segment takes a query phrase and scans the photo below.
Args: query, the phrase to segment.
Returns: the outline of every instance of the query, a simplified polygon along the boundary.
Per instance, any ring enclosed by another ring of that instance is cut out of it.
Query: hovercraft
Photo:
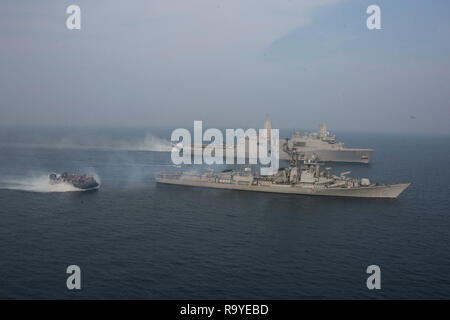
[[[73,185],[76,188],[84,190],[91,190],[99,188],[99,183],[94,177],[86,175],[69,174],[65,172],[60,175],[53,173],[49,175],[50,183],[55,184],[65,183]]]

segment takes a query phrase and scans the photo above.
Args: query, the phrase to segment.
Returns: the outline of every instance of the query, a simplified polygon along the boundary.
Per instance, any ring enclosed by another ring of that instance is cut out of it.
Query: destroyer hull
[[[298,186],[286,185],[278,185],[274,184],[270,185],[249,185],[229,184],[212,182],[177,179],[156,177],[156,182],[164,184],[169,184],[187,186],[212,188],[259,192],[278,193],[323,196],[349,197],[368,198],[397,198],[411,183],[405,183],[385,185],[379,185],[355,188],[331,188],[323,187],[319,188],[315,187],[310,188]]]

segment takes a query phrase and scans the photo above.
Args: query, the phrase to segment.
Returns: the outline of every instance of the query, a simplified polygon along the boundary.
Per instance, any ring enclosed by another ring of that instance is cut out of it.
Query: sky
[[[192,128],[194,120],[203,120],[204,127],[233,128],[259,128],[268,117],[275,128],[315,128],[319,122],[327,122],[329,129],[346,131],[450,134],[450,21],[448,15],[450,4],[448,0],[218,0],[95,0],[57,1],[1,0],[0,8],[0,126],[55,126]],[[66,26],[66,8],[73,3],[81,7],[81,30],[68,30]],[[367,30],[367,6],[375,4],[381,7],[381,30]]]

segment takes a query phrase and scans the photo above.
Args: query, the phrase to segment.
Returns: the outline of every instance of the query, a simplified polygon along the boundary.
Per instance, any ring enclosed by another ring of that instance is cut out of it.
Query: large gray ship
[[[286,143],[291,148],[297,148],[299,159],[302,160],[307,159],[315,155],[322,161],[327,162],[349,162],[368,163],[374,151],[373,149],[348,148],[344,146],[344,143],[338,142],[336,136],[328,132],[325,124],[320,124],[319,129],[317,133],[306,133],[302,135],[297,130],[290,139],[280,139],[280,159],[287,160],[291,157],[284,151],[283,147]]]
[[[371,198],[397,198],[411,183],[382,184],[372,183],[367,178],[357,179],[348,177],[349,172],[342,173],[338,176],[331,174],[331,167],[320,172],[320,166],[316,158],[306,159],[300,167],[296,150],[285,147],[284,151],[291,156],[289,168],[281,169],[275,174],[268,176],[261,176],[252,172],[251,166],[242,170],[229,170],[222,172],[211,171],[202,173],[196,171],[186,172],[159,172],[155,174],[155,178],[158,183],[188,186],[263,192],[308,195]]]
[[[342,162],[365,163],[369,163],[371,157],[374,151],[373,149],[361,148],[349,148],[345,146],[343,142],[339,142],[336,137],[329,132],[325,124],[320,124],[319,129],[317,133],[305,133],[301,135],[299,131],[295,131],[291,138],[279,139],[279,160],[289,160],[290,156],[284,150],[285,145],[291,148],[296,148],[300,160],[308,159],[314,156],[323,162]],[[202,145],[175,146],[189,151],[193,154],[203,154],[204,149],[208,144]],[[245,157],[249,158],[249,152],[248,137],[238,140],[236,145],[229,147],[234,148],[234,153],[241,145],[245,150]],[[264,125],[264,129],[272,129],[271,121],[267,120]],[[225,144],[222,146],[224,155],[228,147]]]

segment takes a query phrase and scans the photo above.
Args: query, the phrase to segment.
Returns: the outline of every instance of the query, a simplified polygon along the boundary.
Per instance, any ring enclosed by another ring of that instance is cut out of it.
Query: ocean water
[[[373,147],[376,151],[371,164],[332,164],[333,172],[352,170],[352,176],[366,177],[379,182],[412,182],[411,186],[396,200],[372,199],[353,199],[272,194],[157,185],[153,177],[154,171],[179,170],[171,165],[169,153],[159,151],[165,148],[164,133],[127,132],[116,130],[78,134],[62,132],[23,133],[0,131],[0,299],[278,299],[401,298],[450,298],[450,219],[449,215],[450,137],[376,134],[339,134],[349,147]],[[96,174],[101,181],[101,189],[95,192],[80,192],[69,187],[51,187],[47,181],[48,173],[62,171]],[[66,287],[66,267],[73,264],[81,266],[81,290],[69,291]],[[368,290],[366,268],[373,263],[381,267],[381,290]]]

